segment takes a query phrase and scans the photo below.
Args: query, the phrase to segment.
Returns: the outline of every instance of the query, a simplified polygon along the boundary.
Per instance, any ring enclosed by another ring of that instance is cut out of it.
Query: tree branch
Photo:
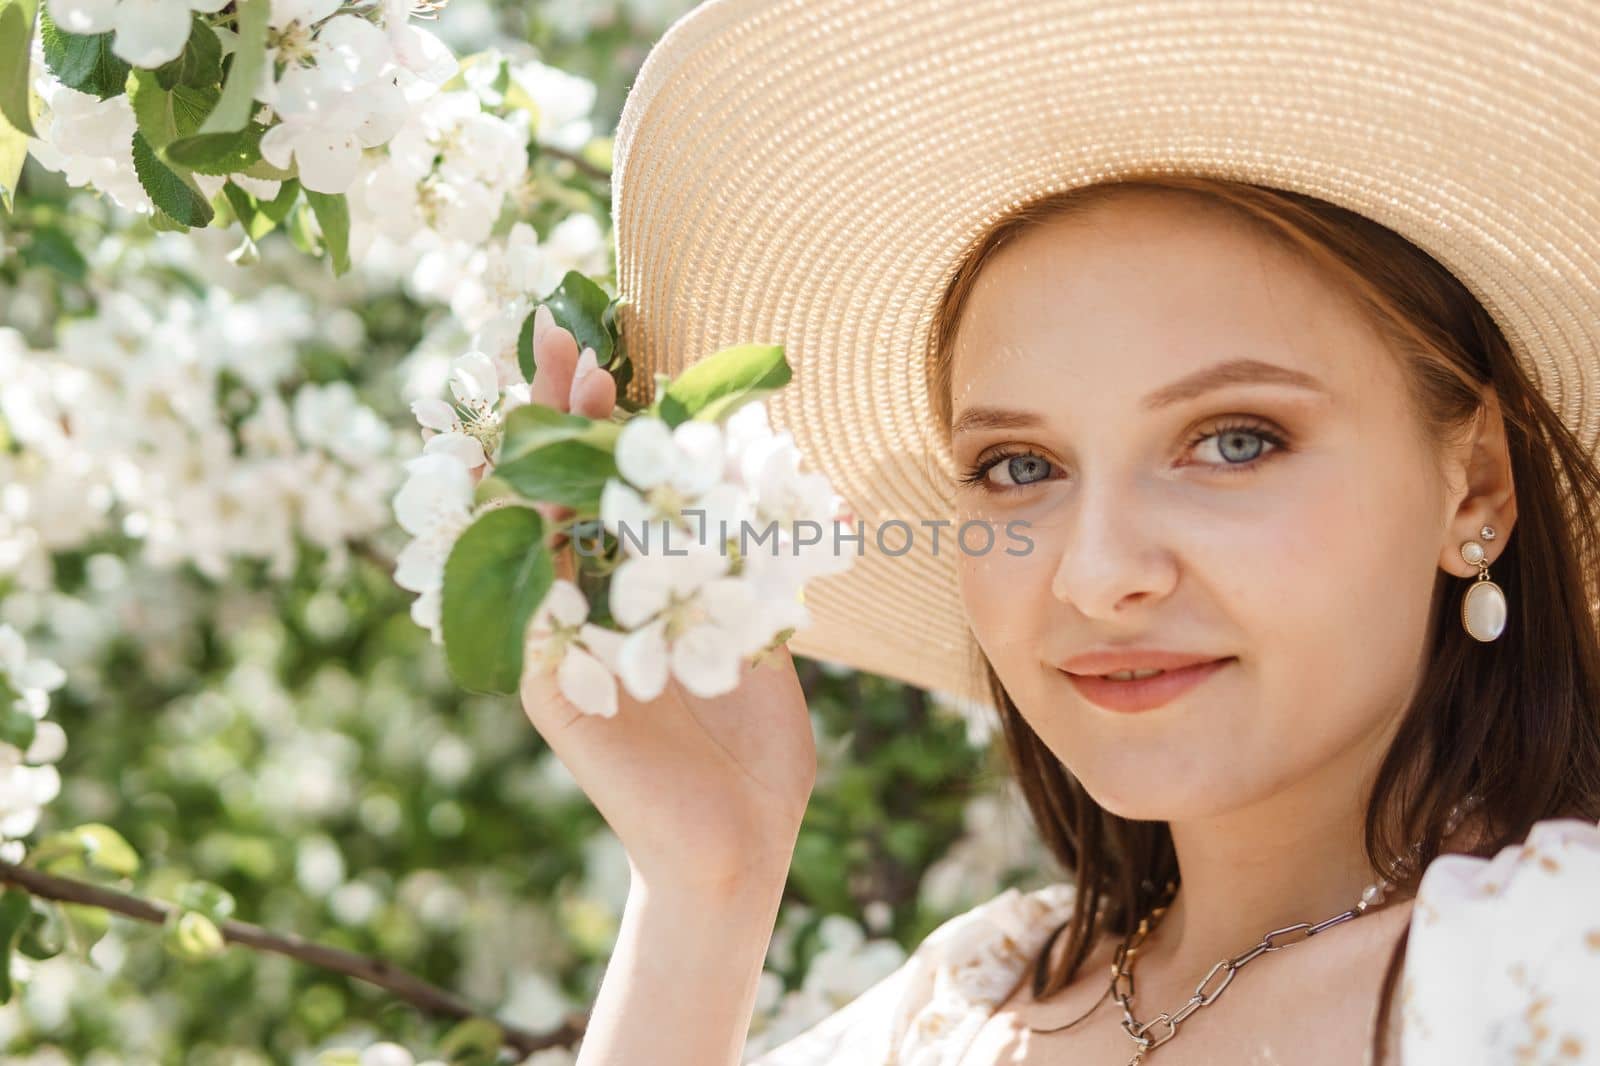
[[[456,1019],[485,1018],[501,1028],[504,1046],[524,1055],[553,1046],[571,1047],[583,1033],[587,1022],[587,1013],[571,1013],[559,1028],[542,1034],[520,1029],[476,1009],[459,997],[385,961],[318,943],[291,933],[279,933],[244,921],[228,920],[217,924],[224,940],[261,951],[279,954],[380,987],[427,1012]],[[0,861],[0,883],[11,884],[40,898],[95,907],[139,921],[161,925],[178,906]]]
[[[565,160],[573,164],[578,171],[593,179],[609,183],[611,176],[610,171],[598,167],[576,153],[550,145],[540,144],[537,149],[541,154]]]

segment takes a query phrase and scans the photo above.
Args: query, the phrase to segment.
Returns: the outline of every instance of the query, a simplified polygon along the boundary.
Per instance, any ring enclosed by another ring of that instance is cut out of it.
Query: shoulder
[[[952,1048],[1006,996],[1012,983],[1057,921],[1070,913],[1074,892],[1069,882],[1027,890],[1012,888],[949,918],[926,935],[900,967],[810,1029],[754,1060],[748,1066],[876,1066],[887,1061],[910,1061],[920,1053],[926,1062],[938,1062],[939,1049]]]
[[[1521,844],[1508,845],[1490,859],[1449,853],[1436,858],[1424,873],[1415,900],[1400,999],[1402,1057],[1406,1064],[1532,1061],[1600,1066],[1600,927],[1600,824],[1571,817],[1538,821]]]
[[[941,1063],[947,1051],[958,1053],[1006,996],[1053,928],[1070,913],[1076,891],[1070,883],[1062,882],[1030,890],[1011,888],[940,925],[917,949],[920,965],[916,978],[908,982],[897,1013],[893,1043],[902,1061]]]

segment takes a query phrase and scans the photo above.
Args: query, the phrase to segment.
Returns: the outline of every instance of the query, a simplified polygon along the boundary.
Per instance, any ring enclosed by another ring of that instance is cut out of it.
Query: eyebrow
[[[1153,411],[1177,405],[1225,387],[1250,384],[1286,385],[1328,395],[1328,389],[1318,378],[1306,372],[1256,359],[1242,358],[1218,363],[1190,374],[1147,395],[1140,404],[1143,409]],[[986,406],[975,406],[965,410],[952,424],[952,436],[967,432],[989,429],[1037,428],[1044,420],[1034,412]]]

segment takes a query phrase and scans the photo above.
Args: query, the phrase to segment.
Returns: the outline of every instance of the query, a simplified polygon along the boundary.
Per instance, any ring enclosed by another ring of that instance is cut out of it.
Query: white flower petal
[[[115,14],[115,36],[112,43],[112,52],[134,66],[145,68],[156,67],[180,56],[188,37],[191,18],[189,5],[181,0],[121,0]]]
[[[617,671],[622,683],[632,697],[641,702],[653,701],[663,690],[669,677],[669,659],[664,635],[665,629],[664,623],[658,620],[627,635],[622,642],[618,651]]]
[[[600,508],[600,519],[606,530],[621,540],[624,550],[636,554],[641,553],[647,544],[646,537],[653,515],[649,505],[639,493],[623,482],[609,477],[602,489]]]
[[[347,192],[358,174],[362,150],[352,134],[339,133],[314,138],[303,138],[296,143],[295,150],[299,176],[304,187],[321,193],[338,194]]]
[[[634,556],[626,559],[612,572],[609,589],[609,607],[613,618],[625,629],[635,629],[657,614],[667,605],[669,591],[672,586],[671,576],[659,556]]]
[[[259,149],[264,159],[273,166],[282,169],[290,168],[294,145],[295,127],[285,123],[280,123],[263,132],[259,144]]]
[[[666,481],[674,471],[678,453],[673,441],[671,431],[664,421],[650,416],[640,415],[629,420],[619,432],[615,446],[615,456],[619,472],[635,487],[647,490]]]
[[[449,455],[470,471],[488,462],[481,441],[456,431],[434,435],[425,442],[423,452],[427,454],[441,453]]]
[[[589,605],[582,591],[576,583],[564,578],[557,578],[553,582],[539,608],[539,612],[543,617],[546,626],[551,618],[565,628],[573,628],[586,621],[589,613]]]
[[[414,1057],[408,1049],[394,1042],[381,1041],[366,1047],[360,1054],[357,1066],[414,1066]]]
[[[399,587],[416,592],[425,592],[441,588],[443,569],[447,556],[440,553],[437,545],[428,539],[416,539],[404,546],[397,555],[393,579]]]
[[[459,61],[448,46],[436,36],[421,27],[405,24],[390,27],[391,43],[398,61],[424,81],[439,85],[448,80],[459,70]]]
[[[498,373],[492,361],[485,353],[478,351],[469,351],[452,360],[450,387],[457,400],[465,404],[477,403],[492,404],[498,399],[499,393]]]
[[[718,423],[691,419],[677,426],[672,432],[672,440],[677,452],[671,479],[675,488],[687,495],[696,496],[710,489],[723,476],[723,434]]]
[[[395,495],[393,502],[396,517],[401,527],[414,536],[423,534],[443,516],[453,516],[470,509],[474,489],[468,470],[454,457],[441,453],[424,454],[407,463],[408,478]]]
[[[701,587],[697,596],[697,602],[706,612],[711,622],[724,632],[739,655],[750,655],[766,644],[775,633],[764,629],[765,614],[751,585],[737,576],[711,580]]]
[[[299,22],[302,27],[307,27],[331,15],[341,6],[342,0],[272,0],[269,22],[274,28],[281,30],[289,26],[293,22]]]
[[[365,18],[352,14],[341,14],[330,19],[319,28],[315,41],[316,67],[329,84],[341,91],[355,90],[375,78],[393,54],[388,36]]]
[[[418,422],[422,426],[442,433],[459,429],[460,423],[453,407],[446,401],[436,398],[424,398],[412,402],[411,409]]]
[[[430,631],[433,643],[437,644],[442,643],[441,620],[442,595],[440,589],[435,588],[423,592],[414,600],[410,609],[410,616],[417,625]]]
[[[709,698],[730,692],[737,686],[741,664],[739,656],[730,648],[730,634],[715,625],[697,625],[676,637],[671,650],[671,672],[688,691],[702,698]]]
[[[586,621],[579,629],[579,638],[585,647],[613,674],[617,674],[620,651],[625,636],[613,630]]]
[[[34,738],[25,755],[26,761],[33,764],[54,763],[64,755],[67,749],[67,738],[64,729],[58,724],[52,721],[45,721],[37,724]]]
[[[92,35],[111,31],[116,24],[116,17],[119,0],[47,0],[47,8],[52,19],[61,29],[73,34]]]

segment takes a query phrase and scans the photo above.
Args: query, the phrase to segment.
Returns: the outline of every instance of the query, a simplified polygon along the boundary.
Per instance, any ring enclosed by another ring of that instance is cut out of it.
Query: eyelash
[[[1191,450],[1200,443],[1211,438],[1241,432],[1258,437],[1273,446],[1248,462],[1209,464],[1230,476],[1252,472],[1271,456],[1287,450],[1287,443],[1283,435],[1267,424],[1251,420],[1240,420],[1213,427],[1192,439],[1185,450]],[[977,485],[987,492],[999,493],[1019,490],[1041,482],[1005,486],[991,484],[987,478],[988,471],[1000,463],[1019,456],[1038,456],[1037,452],[1027,448],[1008,446],[972,467],[958,477],[963,486]]]

